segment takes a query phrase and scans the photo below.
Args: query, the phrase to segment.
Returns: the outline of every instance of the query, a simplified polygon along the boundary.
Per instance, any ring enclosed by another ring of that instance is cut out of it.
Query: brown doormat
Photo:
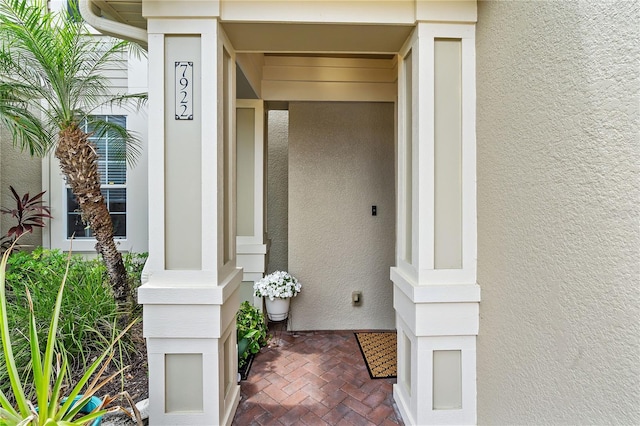
[[[397,377],[397,333],[393,331],[385,332],[356,332],[355,335],[370,375],[371,379],[386,378],[393,378]]]

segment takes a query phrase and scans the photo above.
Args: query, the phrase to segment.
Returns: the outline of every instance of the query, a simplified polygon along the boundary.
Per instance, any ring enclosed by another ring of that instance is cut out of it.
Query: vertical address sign
[[[193,62],[189,61],[175,61],[175,120],[193,120]]]

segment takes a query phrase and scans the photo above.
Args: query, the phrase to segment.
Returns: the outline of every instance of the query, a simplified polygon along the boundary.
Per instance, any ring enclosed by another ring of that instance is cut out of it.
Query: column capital
[[[182,1],[170,0],[142,0],[142,16],[148,19],[153,18],[207,18],[220,16],[220,0],[186,0]]]
[[[473,23],[477,22],[477,4],[476,0],[441,0],[437,1],[431,0],[416,0],[416,21],[442,22],[453,23]]]

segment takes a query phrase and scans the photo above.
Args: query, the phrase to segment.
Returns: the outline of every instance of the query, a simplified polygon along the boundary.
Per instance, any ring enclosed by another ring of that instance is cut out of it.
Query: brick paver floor
[[[349,331],[276,332],[268,347],[264,348],[255,358],[247,380],[241,382],[241,400],[232,424],[237,426],[258,425],[403,425],[402,421],[393,403],[392,386],[397,379],[371,379],[365,365],[353,332]]]

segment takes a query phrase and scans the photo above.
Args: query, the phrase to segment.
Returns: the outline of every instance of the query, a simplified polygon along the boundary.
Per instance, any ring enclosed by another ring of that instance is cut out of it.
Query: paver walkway
[[[398,425],[403,424],[393,405],[392,386],[397,379],[371,379],[365,365],[353,332],[348,331],[310,332],[285,332],[275,332],[269,347],[264,348],[255,358],[247,380],[241,382],[241,400],[232,424],[237,426],[256,425]]]

